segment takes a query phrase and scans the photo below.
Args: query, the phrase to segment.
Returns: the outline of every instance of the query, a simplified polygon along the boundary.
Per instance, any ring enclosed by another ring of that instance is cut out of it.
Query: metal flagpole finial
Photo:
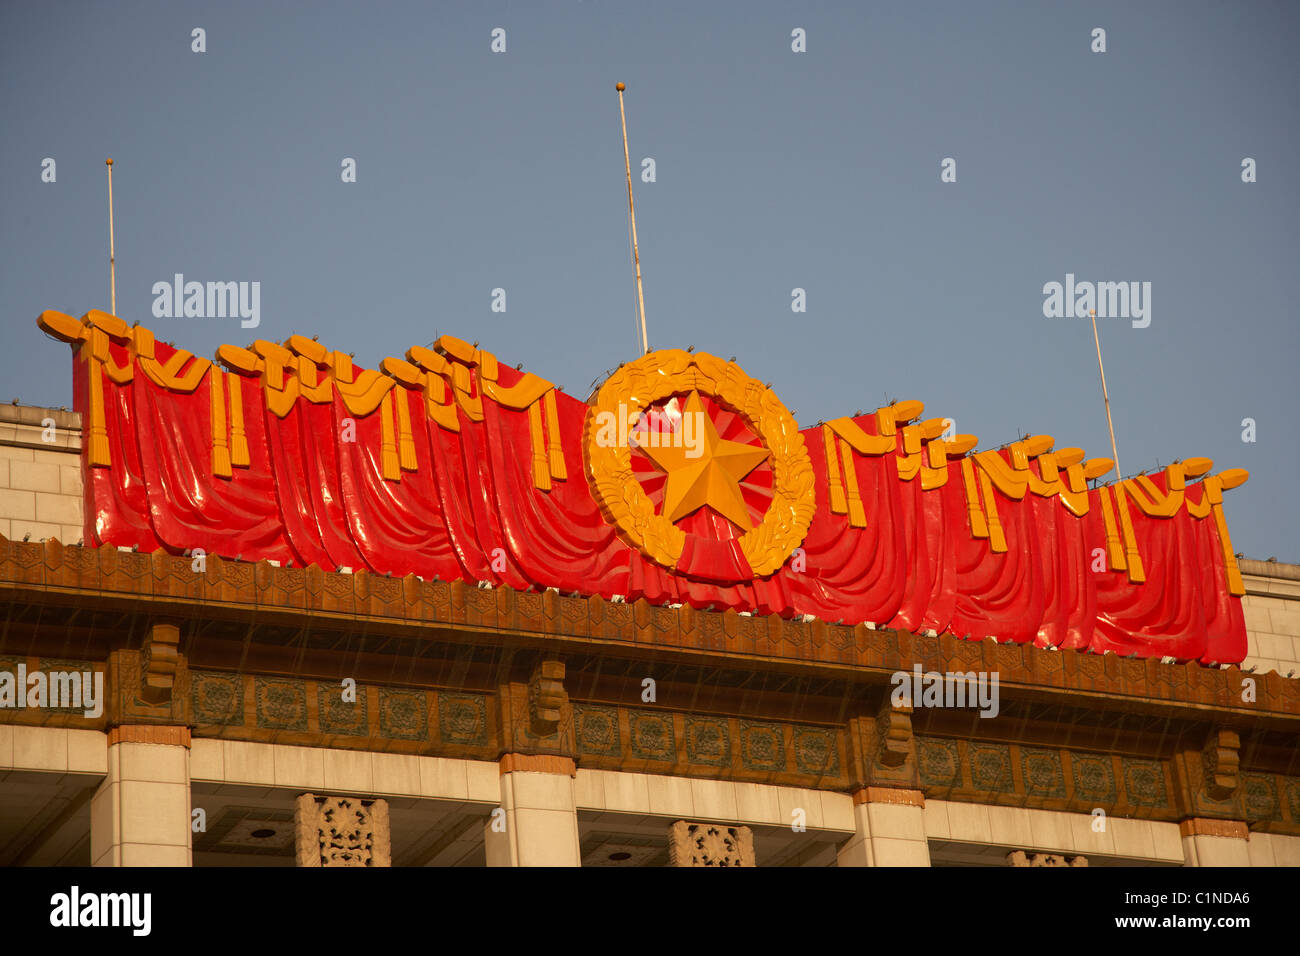
[[[113,160],[109,158],[105,160],[108,168],[108,181],[110,216],[110,309],[112,315],[116,316],[115,289],[115,252],[112,177]]]
[[[649,354],[639,257],[639,248],[637,239],[630,164],[623,97],[623,93],[626,88],[624,83],[619,82],[615,84],[619,95],[620,111],[625,159],[629,205],[632,246],[636,278],[640,326],[640,341],[642,354]]]

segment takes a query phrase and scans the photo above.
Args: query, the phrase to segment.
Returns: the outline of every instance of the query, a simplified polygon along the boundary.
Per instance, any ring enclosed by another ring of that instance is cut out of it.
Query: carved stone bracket
[[[892,768],[902,766],[914,752],[914,744],[912,722],[913,709],[911,705],[894,706],[887,698],[877,717],[877,732],[879,736],[877,759],[883,766]]]
[[[560,660],[542,660],[535,668],[528,682],[528,712],[530,729],[536,736],[545,737],[555,733],[562,718],[561,711],[568,699],[563,683],[565,675],[565,664]]]
[[[1006,863],[1013,867],[1088,867],[1087,857],[1080,855],[1068,856],[1044,853],[1028,853],[1019,849],[1008,854]]]
[[[141,681],[140,698],[151,704],[163,704],[171,700],[177,670],[180,633],[178,625],[167,623],[154,623],[150,629],[149,635],[141,651]]]
[[[105,719],[108,725],[139,724],[192,725],[191,715],[190,682],[186,657],[179,649],[180,628],[174,623],[155,622],[150,624],[140,649],[121,647],[109,651],[105,675],[106,693]]]
[[[299,796],[295,809],[295,821],[297,865],[301,867],[391,867],[391,841],[388,806],[385,800],[364,801],[355,797],[318,797],[307,793]]]
[[[755,866],[752,830],[744,826],[729,827],[719,824],[699,824],[677,821],[669,829],[670,865],[676,867],[716,867]]]
[[[895,706],[886,693],[874,715],[864,715],[851,718],[847,725],[852,786],[856,789],[876,785],[914,789],[919,787],[915,738],[912,721],[913,709],[910,704]]]
[[[1236,731],[1223,728],[1213,728],[1209,734],[1202,752],[1206,791],[1213,800],[1224,800],[1230,797],[1238,786],[1240,736]]]

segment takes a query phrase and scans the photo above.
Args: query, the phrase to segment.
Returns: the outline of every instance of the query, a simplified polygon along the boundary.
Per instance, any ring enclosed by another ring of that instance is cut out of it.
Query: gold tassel
[[[1236,555],[1232,553],[1232,539],[1227,532],[1227,521],[1223,516],[1223,505],[1215,505],[1214,510],[1214,523],[1218,524],[1219,534],[1219,542],[1223,547],[1223,568],[1227,573],[1227,593],[1233,594],[1237,597],[1243,597],[1245,593],[1245,582],[1242,578],[1242,570],[1236,562]]]
[[[1127,482],[1121,482],[1115,488],[1117,509],[1123,534],[1128,565],[1128,576],[1131,583],[1144,583],[1146,577],[1132,524],[1128,503]]]
[[[986,539],[990,536],[988,525],[978,499],[978,494],[972,459],[964,456],[961,461],[961,467],[971,529],[973,538]]]
[[[393,481],[400,481],[400,464],[394,434],[391,403],[391,391],[382,398],[380,405],[382,450],[381,454],[383,479]]]
[[[1101,503],[1110,566],[1111,570],[1127,570],[1127,565],[1124,550],[1121,543],[1109,486],[1103,486],[1098,489]]]
[[[554,388],[547,390],[544,397],[546,416],[548,450],[551,478],[558,480],[567,480],[567,470],[561,444],[557,402]]]
[[[225,374],[229,397],[230,409],[230,453],[232,466],[247,468],[250,464],[250,454],[244,426],[242,399],[242,377],[236,373],[231,372]],[[214,367],[214,374],[222,374]]]
[[[232,477],[231,459],[227,445],[226,422],[221,371],[213,366],[209,380],[212,441],[212,473],[218,477],[227,478]]]
[[[93,467],[111,467],[111,460],[106,426],[102,374],[99,360],[93,355],[94,349],[83,345],[86,356],[87,371],[89,376],[90,434],[88,454],[88,464]],[[91,330],[91,336],[101,336],[105,334],[97,330]]]
[[[418,463],[412,433],[409,406],[409,400],[405,390],[400,386],[395,386],[391,393],[397,406],[401,469],[413,472],[418,470]]]
[[[440,375],[433,372],[425,372],[425,400],[424,404],[427,417],[432,418],[441,428],[455,432],[460,432],[460,424],[453,394],[449,386]]]
[[[992,483],[987,472],[981,468],[979,475],[980,485],[988,524],[990,545],[993,552],[998,553],[1005,553],[1008,549],[1004,533],[997,510]]]
[[[849,517],[851,527],[866,528],[865,512],[862,504],[853,457],[853,451],[847,443],[842,443],[840,448],[842,452]]]
[[[848,508],[845,493],[840,474],[840,467],[836,447],[836,438],[829,425],[823,425],[822,429],[825,449],[829,486],[831,510],[832,514],[847,514]]]
[[[532,455],[533,482],[536,488],[545,491],[550,491],[552,487],[550,469],[545,449],[540,401],[535,401],[528,406]]]
[[[1222,480],[1219,475],[1205,477],[1202,502],[1209,504],[1215,520],[1223,556],[1229,592],[1236,596],[1243,596],[1245,592],[1244,582],[1233,549],[1222,505]]]
[[[1221,504],[1214,504],[1212,508],[1218,531],[1223,554],[1228,585],[1230,594],[1237,596],[1244,596],[1246,592],[1243,578],[1233,551],[1224,513]]]

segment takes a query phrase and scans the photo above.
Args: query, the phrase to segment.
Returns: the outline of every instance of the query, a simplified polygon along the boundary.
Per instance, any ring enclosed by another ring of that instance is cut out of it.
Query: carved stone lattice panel
[[[1008,853],[1007,864],[1014,867],[1088,867],[1087,857],[1080,855],[1068,856],[1044,853],[1029,853],[1019,850]]]
[[[301,867],[391,867],[391,843],[388,806],[385,800],[364,801],[354,797],[317,797],[308,793],[298,797],[295,810],[295,821],[297,865]]]
[[[749,827],[741,826],[729,827],[719,824],[699,824],[677,821],[669,828],[669,846],[670,866],[679,867],[751,867],[756,866],[752,832]]]

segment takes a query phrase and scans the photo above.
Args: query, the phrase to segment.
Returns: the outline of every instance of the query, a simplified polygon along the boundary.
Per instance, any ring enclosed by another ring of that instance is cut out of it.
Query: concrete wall
[[[81,440],[80,416],[71,412],[8,404],[0,406],[0,533],[13,540],[55,538],[66,544],[75,544],[83,538],[82,514],[83,510],[81,469],[79,456]]]
[[[1243,603],[1249,643],[1249,655],[1242,668],[1256,666],[1259,673],[1276,671],[1284,676],[1291,672],[1300,677],[1300,565],[1242,559],[1239,563],[1247,591]]]

